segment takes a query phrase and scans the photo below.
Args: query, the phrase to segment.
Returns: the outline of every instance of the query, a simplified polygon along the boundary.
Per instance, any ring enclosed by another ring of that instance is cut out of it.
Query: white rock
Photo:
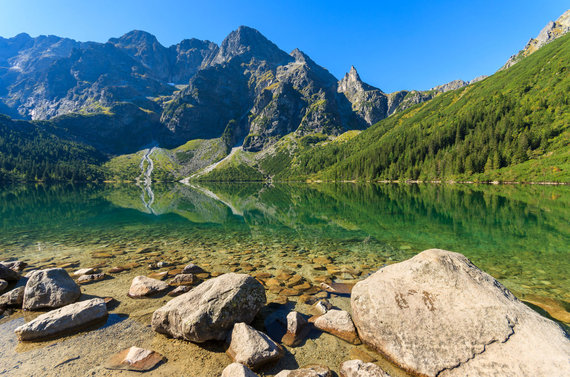
[[[34,271],[29,278],[25,287],[23,302],[23,309],[29,310],[33,310],[62,307],[78,300],[81,294],[80,288],[64,269],[58,268],[49,269]]]
[[[254,370],[267,363],[275,361],[282,357],[284,352],[281,346],[277,344],[265,334],[244,323],[236,323],[230,335],[230,344],[227,352],[234,361],[245,365]]]
[[[248,368],[242,364],[238,363],[233,363],[229,365],[223,370],[221,377],[258,377],[255,373]]]
[[[378,365],[371,363],[365,363],[360,360],[350,360],[345,362],[341,365],[340,374],[341,377],[390,377],[390,375],[381,369]]]
[[[315,327],[332,334],[353,344],[360,344],[360,340],[357,333],[351,317],[348,312],[341,310],[331,309],[323,315],[317,318],[314,323]]]
[[[128,296],[134,298],[139,298],[159,293],[169,289],[169,285],[165,282],[155,279],[150,278],[145,276],[136,276],[133,280],[131,286],[129,290]]]

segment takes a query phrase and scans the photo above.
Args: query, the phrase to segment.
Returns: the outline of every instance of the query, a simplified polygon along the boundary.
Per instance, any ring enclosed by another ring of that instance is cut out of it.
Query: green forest
[[[308,177],[329,180],[419,180],[456,179],[493,180],[511,176],[516,180],[570,181],[570,34],[553,42],[509,69],[501,71],[478,83],[441,95],[430,101],[385,119],[346,143],[329,143],[299,155],[292,170],[283,174],[286,178]]]

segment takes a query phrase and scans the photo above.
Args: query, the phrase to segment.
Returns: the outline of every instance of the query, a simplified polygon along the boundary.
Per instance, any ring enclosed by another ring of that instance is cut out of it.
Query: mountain
[[[535,52],[543,46],[564,35],[570,31],[570,10],[568,10],[560,16],[556,21],[550,21],[541,31],[536,38],[531,38],[524,48],[516,54],[510,57],[509,59],[501,69],[506,69],[512,66],[524,58]]]

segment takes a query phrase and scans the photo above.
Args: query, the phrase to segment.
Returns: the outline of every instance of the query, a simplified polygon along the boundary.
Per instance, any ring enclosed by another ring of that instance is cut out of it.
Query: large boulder
[[[199,285],[187,293],[173,299],[161,308],[155,311],[152,318],[152,327],[154,331],[170,335],[174,337],[195,342],[204,342],[210,340],[223,340],[236,322],[250,323],[266,301],[265,291],[262,285],[254,278],[244,274],[229,273],[209,280]]]
[[[51,337],[77,329],[106,318],[108,313],[106,305],[104,300],[99,298],[93,299],[72,304],[63,307],[59,309],[48,312],[39,316],[33,320],[15,329],[15,332],[20,340],[34,340],[42,338]]]
[[[341,365],[340,372],[340,377],[389,377],[391,376],[387,373],[377,365],[372,363],[366,363],[361,360],[350,360],[345,362]]]
[[[34,310],[50,308],[58,308],[74,302],[78,300],[81,294],[80,288],[64,269],[57,268],[40,270],[31,273],[25,287],[23,301],[23,309],[30,310]]]
[[[570,375],[570,342],[567,334],[559,325],[543,317],[522,303],[508,290],[494,278],[480,270],[461,254],[431,248],[406,261],[385,267],[357,284],[352,291],[351,303],[353,319],[363,342],[379,351],[404,368],[415,374],[429,376],[464,376],[468,375],[487,376],[505,375],[512,376],[555,376]]]
[[[284,352],[283,348],[272,340],[265,334],[244,323],[236,323],[232,331],[229,339],[230,343],[226,353],[236,362],[241,363],[252,369],[256,369],[265,364],[276,361],[283,356]]]

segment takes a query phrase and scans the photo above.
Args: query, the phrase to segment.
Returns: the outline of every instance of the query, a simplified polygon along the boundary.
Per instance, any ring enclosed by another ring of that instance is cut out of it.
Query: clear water
[[[550,300],[567,312],[570,300],[570,186],[411,185],[297,184],[211,184],[191,187],[180,184],[164,186],[154,184],[154,201],[150,204],[148,195],[137,185],[66,186],[38,185],[0,187],[0,259],[21,258],[34,265],[91,260],[95,252],[111,251],[125,260],[142,247],[154,247],[156,258],[166,257],[175,249],[209,264],[214,270],[228,259],[228,251],[244,252],[249,263],[268,267],[272,264],[290,266],[297,260],[312,260],[306,256],[331,256],[335,264],[354,267],[367,273],[385,264],[406,259],[425,249],[440,248],[463,253],[478,266],[498,279],[521,298],[533,301]],[[349,279],[354,276],[337,274],[337,278]]]

